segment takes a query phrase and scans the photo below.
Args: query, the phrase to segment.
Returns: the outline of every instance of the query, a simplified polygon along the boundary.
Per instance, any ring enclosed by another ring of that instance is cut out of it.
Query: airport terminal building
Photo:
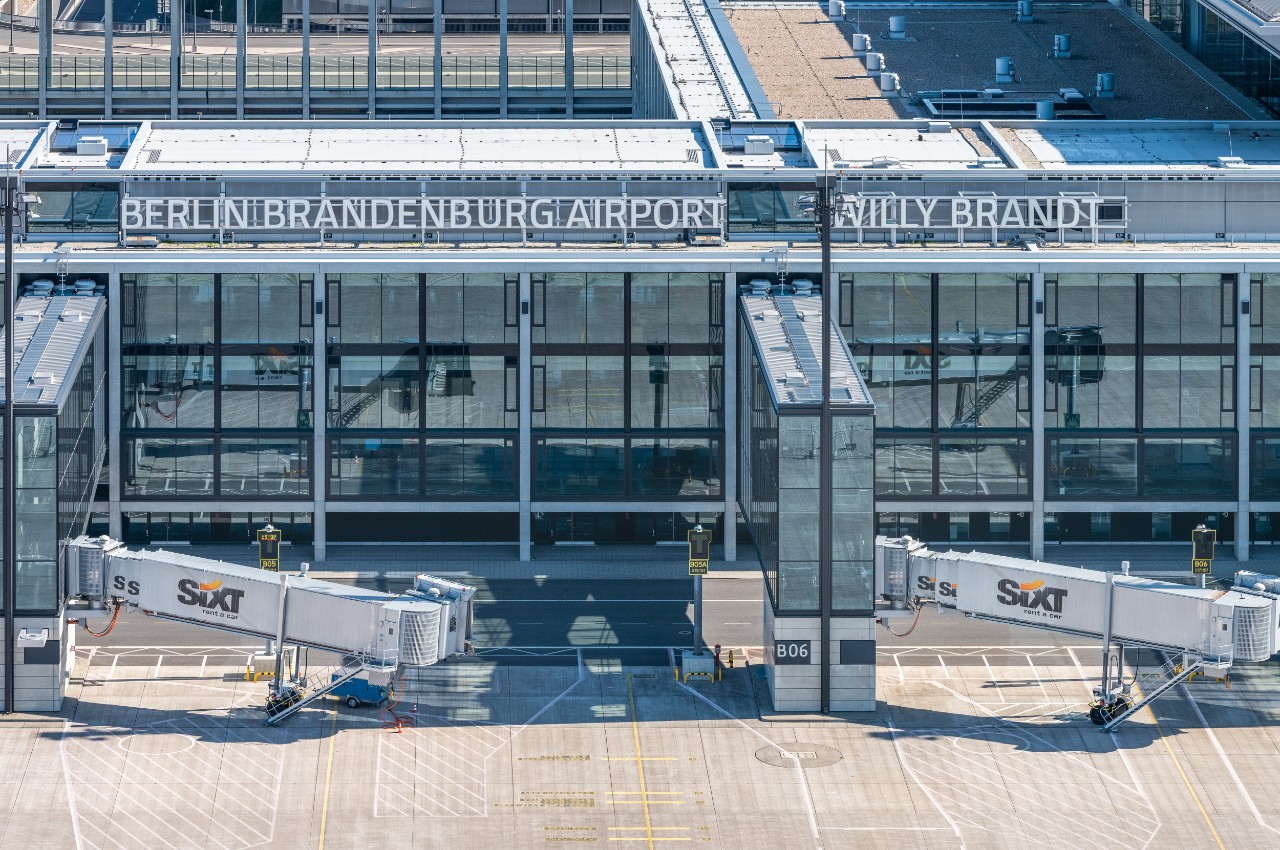
[[[755,288],[779,296],[821,285],[818,242],[806,198],[820,172],[836,174],[839,206],[833,234],[840,326],[875,404],[875,530],[940,542],[1018,542],[1039,556],[1056,541],[1177,541],[1205,521],[1240,552],[1273,542],[1280,513],[1280,358],[1270,294],[1278,279],[1280,127],[1265,123],[936,121],[863,122],[707,121],[361,125],[145,122],[134,124],[13,123],[4,128],[23,191],[40,197],[23,218],[15,267],[22,289],[92,280],[108,292],[108,463],[94,507],[94,527],[140,544],[242,540],[268,519],[322,559],[328,541],[508,541],[532,544],[682,541],[692,523],[712,526],[735,558],[745,482],[762,459],[742,449],[751,421],[747,314],[738,296]]]

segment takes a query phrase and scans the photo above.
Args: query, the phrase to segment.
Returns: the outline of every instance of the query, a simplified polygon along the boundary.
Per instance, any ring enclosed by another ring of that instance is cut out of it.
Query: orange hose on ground
[[[88,634],[95,637],[104,637],[110,633],[116,624],[121,610],[120,606],[116,606],[112,617],[106,629],[102,633],[94,632],[87,624],[87,622],[82,621],[83,627]]]
[[[900,634],[893,631],[886,620],[885,626],[888,632],[896,637],[903,638],[910,635],[919,623],[923,607],[922,605],[917,604],[916,616],[910,628],[905,632]]]

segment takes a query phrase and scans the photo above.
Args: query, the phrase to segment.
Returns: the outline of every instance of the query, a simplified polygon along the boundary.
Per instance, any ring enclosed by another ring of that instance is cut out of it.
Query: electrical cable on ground
[[[901,634],[893,631],[886,620],[885,625],[886,630],[895,637],[904,638],[910,635],[914,630],[918,624],[923,610],[923,606],[917,603],[916,610],[916,616],[910,628],[905,632]]]
[[[394,699],[382,708],[379,714],[384,718],[391,717],[383,720],[382,728],[399,732],[406,726],[414,727],[416,718],[411,714],[397,714],[394,710],[400,701],[401,695],[404,691],[405,675],[402,670],[400,689],[394,691]]]
[[[94,632],[87,624],[87,622],[82,621],[82,626],[89,635],[96,637],[104,637],[109,634],[117,623],[122,606],[116,605],[112,617],[106,629],[101,632]]]

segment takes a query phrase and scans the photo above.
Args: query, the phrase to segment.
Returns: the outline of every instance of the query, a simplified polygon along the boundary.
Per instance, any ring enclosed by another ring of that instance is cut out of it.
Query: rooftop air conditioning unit
[[[108,148],[108,143],[106,138],[101,136],[87,136],[77,139],[76,146],[76,154],[84,156],[103,156],[107,154]]]
[[[749,155],[768,155],[774,153],[774,144],[773,139],[767,136],[755,135],[746,137],[743,148],[744,154]]]

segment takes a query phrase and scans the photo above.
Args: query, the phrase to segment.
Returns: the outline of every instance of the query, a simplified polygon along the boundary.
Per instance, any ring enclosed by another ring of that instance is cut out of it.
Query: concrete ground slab
[[[1091,848],[1096,846],[1213,848],[1276,846],[1280,821],[1267,803],[1280,754],[1280,666],[1240,666],[1228,685],[1199,678],[1112,735],[1099,732],[1084,714],[1101,662],[1091,646],[890,646],[879,652],[879,711],[824,719],[759,714],[754,665],[728,671],[720,683],[675,681],[669,666],[620,665],[596,673],[578,651],[570,664],[531,667],[484,657],[406,672],[390,709],[350,709],[330,699],[299,713],[280,727],[264,727],[258,710],[266,685],[243,682],[243,659],[224,647],[81,649],[73,689],[60,721],[2,727],[0,846],[90,848],[189,848],[431,846],[541,848],[558,846],[760,848]],[[398,715],[401,731],[383,728]]]

